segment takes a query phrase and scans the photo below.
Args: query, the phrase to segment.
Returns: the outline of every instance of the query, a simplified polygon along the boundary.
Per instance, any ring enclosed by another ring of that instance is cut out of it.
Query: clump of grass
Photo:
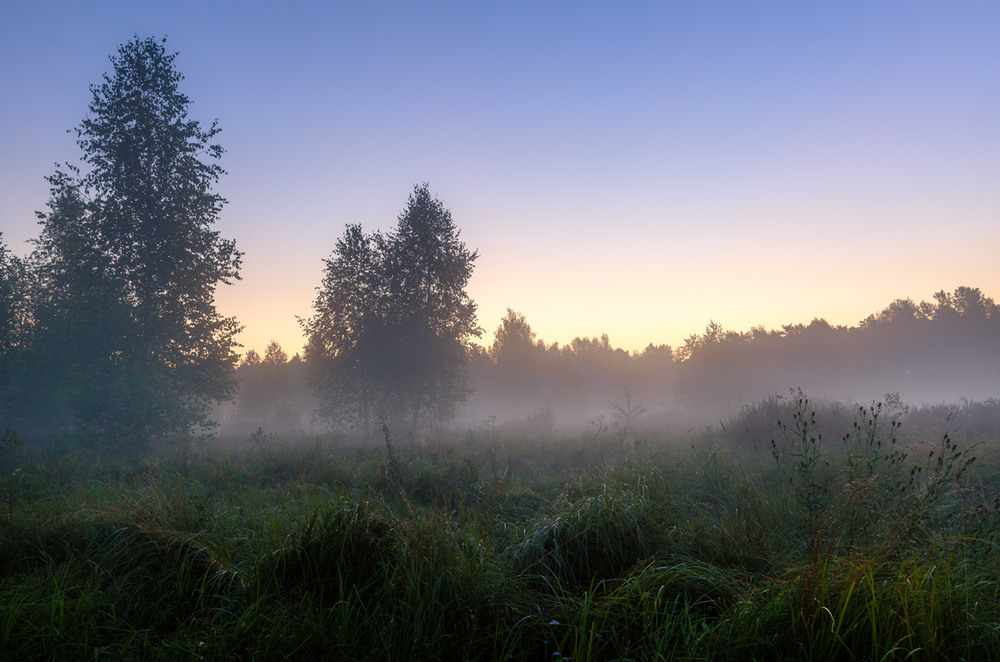
[[[822,564],[791,568],[785,576],[772,578],[762,584],[729,614],[728,626],[718,640],[739,658],[831,660],[853,659],[908,660],[991,659],[1000,640],[997,624],[997,591],[994,584],[977,581],[977,573],[949,555],[925,558],[916,555],[903,559],[889,560],[870,555],[856,555],[826,558]]]
[[[214,557],[212,551],[200,535],[108,524],[99,528],[86,555],[93,562],[95,577],[102,588],[102,598],[114,604],[117,617],[136,626],[159,633],[173,630],[210,606],[219,592],[220,586],[229,582],[232,577]]]
[[[586,588],[599,581],[619,577],[627,570],[644,562],[663,549],[663,523],[658,521],[648,499],[644,494],[620,485],[605,485],[600,492],[575,498],[564,495],[550,512],[536,518],[523,540],[513,552],[514,562],[520,572],[549,575],[561,583],[577,588]]]
[[[11,599],[0,616],[0,648],[24,660],[39,657],[73,658],[86,657],[85,651],[102,647],[123,650],[139,641],[150,641],[190,625],[194,619],[221,607],[220,595],[231,588],[232,575],[215,559],[208,545],[197,536],[167,531],[99,523],[74,516],[34,537],[34,553],[0,584]]]
[[[405,465],[405,470],[401,469],[395,486],[402,490],[408,500],[416,504],[453,511],[476,507],[481,502],[483,485],[480,480],[475,466],[470,463],[457,464],[449,462],[441,467],[418,459]]]
[[[41,517],[32,512],[15,512],[0,519],[0,579],[30,572],[51,562],[61,562],[86,548],[89,537],[88,527],[73,518],[61,517]]]
[[[331,503],[319,505],[299,530],[289,536],[286,544],[261,558],[255,568],[257,585],[264,591],[283,595],[289,592],[299,594],[308,593],[322,604],[333,601],[358,586],[367,591],[377,591],[384,588],[385,573],[384,568],[395,559],[400,543],[397,527],[382,503],[365,499],[351,500],[343,496]]]
[[[379,622],[380,635],[387,656],[405,659],[480,659],[493,646],[494,628],[504,626],[512,614],[514,597],[512,582],[502,555],[479,522],[472,520],[462,523],[440,511],[424,510],[407,519],[402,528],[403,543],[401,555],[393,569],[386,595],[386,614]]]

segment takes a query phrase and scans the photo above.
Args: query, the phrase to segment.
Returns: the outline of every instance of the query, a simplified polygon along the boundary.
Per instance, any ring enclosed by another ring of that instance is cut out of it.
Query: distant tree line
[[[494,415],[506,421],[534,415],[536,421],[545,421],[537,413],[548,410],[562,423],[585,420],[598,412],[605,412],[622,398],[625,387],[645,403],[661,409],[668,406],[674,398],[676,386],[676,369],[673,350],[667,345],[650,345],[638,353],[613,347],[607,334],[597,338],[577,338],[563,346],[538,339],[524,315],[509,309],[495,331],[493,343],[487,348],[477,347],[471,358],[468,379],[477,392],[461,415],[470,421]]]
[[[961,287],[952,292],[938,291],[930,303],[899,299],[853,326],[832,325],[821,318],[772,330],[759,327],[740,332],[725,329],[710,321],[703,332],[690,335],[682,346],[651,345],[636,353],[615,347],[606,336],[576,339],[564,345],[539,340],[524,315],[509,309],[495,330],[490,346],[470,345],[465,374],[470,395],[454,409],[459,422],[473,428],[486,424],[529,435],[548,434],[556,425],[612,427],[615,408],[624,406],[626,397],[646,410],[643,423],[661,428],[715,422],[738,414],[742,409],[799,387],[813,397],[865,402],[898,392],[910,403],[987,399],[1000,395],[1000,307],[977,288]],[[307,392],[308,362],[288,366],[289,383],[297,383],[298,392]],[[244,381],[243,393],[260,393],[259,388]],[[297,420],[307,421],[309,407],[302,405]],[[268,408],[256,405],[244,411],[264,411]]]
[[[580,421],[610,408],[622,398],[624,385],[630,387],[632,396],[655,410],[672,409],[680,418],[713,420],[736,413],[742,407],[797,386],[818,397],[874,399],[888,392],[902,392],[909,401],[995,397],[1000,391],[1000,307],[977,288],[959,287],[953,292],[939,291],[931,302],[896,301],[852,327],[831,325],[821,318],[771,331],[759,326],[744,332],[727,330],[711,320],[702,334],[691,334],[680,348],[651,345],[639,353],[613,347],[606,335],[598,339],[578,338],[563,346],[538,340],[524,316],[509,309],[496,330],[494,344],[473,354],[469,382],[478,390],[466,413],[472,418],[496,413],[511,419],[548,406],[566,419]]]
[[[881,311],[864,319],[855,327],[833,326],[822,319],[815,319],[809,324],[786,325],[780,330],[752,329],[746,332],[725,331],[711,323],[702,335],[692,335],[678,352],[682,365],[679,383],[681,401],[689,406],[701,402],[723,402],[741,406],[769,392],[781,392],[794,385],[818,397],[841,397],[872,398],[887,392],[902,392],[909,401],[932,401],[945,397],[988,397],[1000,394],[1000,308],[977,288],[959,287],[953,292],[938,291],[931,302],[914,303],[911,299],[897,299]]]

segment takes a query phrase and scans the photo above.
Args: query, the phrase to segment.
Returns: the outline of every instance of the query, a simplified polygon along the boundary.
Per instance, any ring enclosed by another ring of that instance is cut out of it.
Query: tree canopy
[[[325,417],[337,423],[367,430],[380,416],[413,432],[428,421],[448,419],[469,393],[464,372],[471,337],[482,334],[476,322],[476,306],[465,290],[478,254],[465,246],[449,212],[424,183],[415,187],[393,233],[365,233],[359,225],[349,225],[326,263],[323,281],[314,304],[315,315],[302,322],[307,336],[306,362]]]
[[[217,285],[239,278],[241,253],[213,227],[226,200],[211,189],[224,172],[217,162],[224,150],[213,141],[220,130],[215,122],[207,129],[188,117],[189,98],[178,89],[183,77],[174,67],[175,54],[167,53],[163,40],[135,38],[119,47],[101,84],[92,85],[89,114],[75,130],[84,166],[63,166],[48,179],[52,189],[47,211],[38,214],[42,228],[32,259],[38,278],[34,301],[35,345],[52,375],[51,401],[60,401],[71,413],[72,428],[98,434],[107,443],[141,444],[159,436],[188,431],[195,425],[207,425],[211,403],[232,396],[235,335],[240,328],[235,319],[220,316],[213,301]]]

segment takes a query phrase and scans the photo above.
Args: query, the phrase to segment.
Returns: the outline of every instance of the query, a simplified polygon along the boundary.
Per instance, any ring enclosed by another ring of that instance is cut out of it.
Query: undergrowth
[[[58,659],[420,659],[980,660],[997,658],[1000,650],[1000,519],[998,438],[977,428],[972,439],[948,430],[931,439],[900,430],[901,412],[892,402],[854,409],[851,421],[823,422],[824,409],[801,397],[775,405],[770,452],[739,445],[649,440],[628,450],[619,442],[470,439],[394,448],[387,428],[385,448],[344,448],[320,441],[293,447],[262,431],[237,450],[189,450],[127,465],[102,464],[81,453],[31,454],[14,440],[6,445],[0,483],[0,659]]]

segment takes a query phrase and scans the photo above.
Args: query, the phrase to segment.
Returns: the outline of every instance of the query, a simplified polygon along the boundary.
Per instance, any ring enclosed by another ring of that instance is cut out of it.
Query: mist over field
[[[616,348],[608,338],[577,338],[563,347],[537,338],[525,316],[510,310],[495,330],[495,340],[489,347],[473,346],[467,372],[473,391],[451,422],[434,422],[434,429],[464,430],[493,425],[507,434],[552,436],[557,432],[587,432],[611,425],[616,406],[629,405],[643,410],[642,423],[653,434],[682,431],[735,417],[744,408],[797,389],[818,400],[867,404],[893,394],[910,406],[948,404],[996,399],[1000,393],[1000,315],[995,301],[975,288],[962,287],[953,292],[939,292],[933,302],[895,301],[851,327],[833,327],[821,319],[786,325],[780,329],[725,330],[710,322],[702,333],[692,334],[680,348],[650,345],[640,353]],[[290,361],[275,342],[264,360],[252,357],[239,366],[240,394],[231,406],[219,411],[220,434],[246,434],[258,427],[281,434],[313,434],[330,431],[314,414],[317,404],[310,394],[306,367],[299,357]]]
[[[1000,644],[1000,275],[996,268],[1000,11],[991,5],[951,8],[889,3],[836,9],[811,5],[550,4],[297,3],[293,9],[250,2],[235,21],[224,4],[0,3],[0,24],[15,27],[0,44],[0,126],[16,128],[0,147],[0,623],[0,659],[289,660],[994,660]],[[108,34],[133,34],[104,58]]]

